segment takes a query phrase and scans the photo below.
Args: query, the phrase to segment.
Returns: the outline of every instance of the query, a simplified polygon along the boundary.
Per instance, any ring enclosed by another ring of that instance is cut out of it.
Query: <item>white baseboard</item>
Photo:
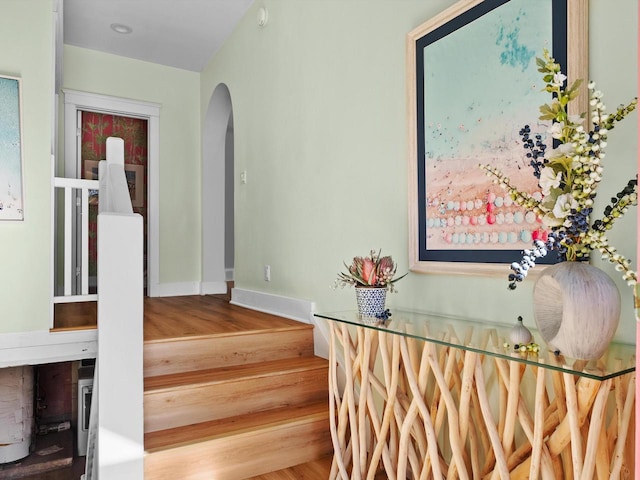
[[[231,303],[240,306],[294,320],[305,323],[314,325],[314,346],[315,354],[324,358],[328,358],[329,346],[329,335],[326,323],[314,317],[315,303],[308,300],[299,299],[237,288],[233,288],[231,292]]]
[[[24,365],[34,365],[91,358],[97,358],[97,329],[88,330],[50,333],[48,330],[38,331],[0,334],[0,368]]]
[[[149,297],[167,297],[176,296],[199,295],[222,294],[227,294],[227,285],[226,281],[220,281],[216,282],[192,282],[170,283],[163,283],[150,286]]]
[[[309,324],[312,323],[313,312],[315,308],[314,302],[255,291],[233,288],[231,292],[231,299],[230,303],[240,306],[287,318]]]
[[[218,281],[220,282],[202,282],[200,286],[201,289],[200,292],[201,295],[226,294],[228,287],[226,282]]]

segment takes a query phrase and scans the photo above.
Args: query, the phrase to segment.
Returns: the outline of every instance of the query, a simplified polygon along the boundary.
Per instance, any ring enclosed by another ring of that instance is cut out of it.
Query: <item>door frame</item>
[[[64,99],[64,176],[70,178],[79,178],[78,153],[81,147],[81,126],[77,125],[78,111],[88,111],[121,116],[142,118],[147,120],[148,136],[147,208],[147,268],[148,274],[146,287],[148,296],[157,296],[159,286],[159,130],[160,104],[120,98],[99,94],[63,89]]]

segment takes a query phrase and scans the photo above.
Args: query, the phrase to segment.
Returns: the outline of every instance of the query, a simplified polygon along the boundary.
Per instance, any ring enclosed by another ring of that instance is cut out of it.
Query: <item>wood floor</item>
[[[45,472],[38,473],[30,476],[22,477],[18,477],[22,480],[80,480],[85,471],[85,457],[74,457],[72,466]]]
[[[249,330],[260,330],[264,328],[288,330],[294,321],[231,305],[226,295],[213,295],[201,296],[193,296],[144,298],[144,336],[145,344],[159,344],[167,343],[174,339],[188,337],[196,338],[214,334],[223,334],[231,336],[245,333]],[[96,328],[96,311],[95,303],[86,304],[56,304],[55,330],[70,330]],[[323,480],[328,478],[331,468],[331,456],[279,471],[250,478],[250,480]],[[46,477],[52,480],[65,477]]]
[[[95,329],[97,325],[97,302],[80,302],[76,303],[64,303],[54,304],[54,327],[51,331],[66,331],[90,329]]]
[[[327,480],[331,469],[332,457],[325,457],[325,458],[293,467],[259,476],[253,477],[246,480]]]
[[[315,461],[263,475],[252,477],[246,480],[327,480],[330,472],[332,459],[330,456],[325,458]],[[81,476],[84,472],[84,457],[74,459],[73,466],[48,472],[26,477],[21,477],[21,480],[80,480]]]
[[[329,475],[332,461],[331,456],[326,458],[312,462],[307,463],[290,468],[251,478],[246,480],[327,480]],[[81,476],[84,472],[84,456],[83,458],[74,460],[74,466],[45,473],[41,473],[34,476],[22,477],[21,480],[80,480]]]
[[[144,342],[160,341],[169,339],[217,334],[225,334],[244,333],[265,328],[287,328],[294,324],[299,324],[295,321],[232,305],[224,299],[214,295],[193,296],[150,298],[144,298]]]
[[[266,328],[286,328],[296,323],[295,321],[236,306],[229,303],[224,295],[196,295],[192,296],[168,297],[144,297],[144,342],[153,342],[185,337],[201,336],[215,334],[231,334]],[[97,324],[96,302],[83,302],[55,304],[55,324],[54,331],[85,329],[95,329]]]

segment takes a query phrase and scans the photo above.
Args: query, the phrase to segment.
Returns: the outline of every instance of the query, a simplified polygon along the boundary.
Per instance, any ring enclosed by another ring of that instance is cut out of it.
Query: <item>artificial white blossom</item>
[[[552,123],[548,130],[548,134],[553,138],[558,139],[562,138],[563,134],[563,130],[565,126],[564,122],[555,122],[553,123]]]
[[[562,87],[564,83],[564,81],[568,78],[563,73],[559,72],[553,75],[553,80],[552,85],[556,86],[557,87]]]
[[[550,194],[552,188],[559,188],[560,184],[562,180],[562,173],[560,172],[556,173],[551,167],[543,167],[541,170],[541,176],[539,180],[539,184],[542,190],[542,195],[546,196]]]

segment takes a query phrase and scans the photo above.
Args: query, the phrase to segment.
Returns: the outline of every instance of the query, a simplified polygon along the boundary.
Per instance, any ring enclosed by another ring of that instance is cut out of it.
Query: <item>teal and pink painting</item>
[[[20,80],[12,77],[0,76],[0,220],[23,220],[22,161],[20,103]]]
[[[488,178],[478,165],[487,163],[499,166],[517,185],[525,187],[532,193],[540,189],[525,156],[519,132],[524,125],[530,125],[532,131],[544,134],[548,128],[538,120],[539,106],[550,101],[535,62],[545,48],[552,50],[551,2],[513,0],[424,47],[424,152],[426,191],[426,249],[431,250],[523,249],[530,245],[532,232],[539,228],[535,214],[514,205],[510,197]]]

